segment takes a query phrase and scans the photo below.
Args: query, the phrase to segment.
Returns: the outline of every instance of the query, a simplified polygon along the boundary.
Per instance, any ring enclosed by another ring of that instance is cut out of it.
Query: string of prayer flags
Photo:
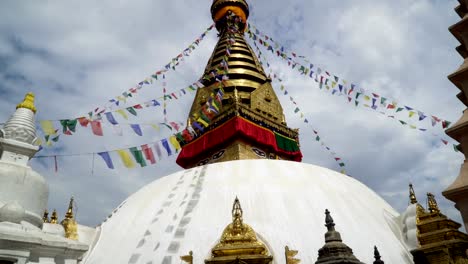
[[[120,95],[116,96],[108,101],[111,105],[111,106],[116,105],[118,106],[121,102],[126,103],[126,99],[129,97],[133,97],[139,92],[137,91],[141,89],[146,85],[152,84],[154,80],[158,80],[158,76],[162,75],[168,72],[170,69],[175,70],[175,67],[179,65],[181,61],[183,61],[185,56],[186,57],[190,56],[191,54],[206,36],[208,32],[209,32],[214,28],[215,24],[212,24],[198,37],[187,47],[175,57],[161,69],[156,71],[148,77],[139,82],[133,87],[124,92]],[[99,107],[95,109],[94,113],[98,113],[102,111],[106,111],[110,106],[104,106],[103,109],[99,108]]]
[[[78,128],[77,123],[81,124],[81,126],[86,128],[90,127],[93,135],[98,136],[104,136],[104,131],[103,127],[104,119],[97,120],[81,119],[77,119],[73,120],[61,120],[57,122],[62,126],[62,130],[55,129],[53,120],[45,120],[41,121],[41,125],[38,131],[43,133],[43,143],[47,146],[52,146],[53,142],[58,142],[62,134],[69,136],[74,135]],[[143,136],[142,126],[150,126],[158,131],[160,130],[159,125],[151,123],[145,124],[130,124],[118,123],[116,119],[110,114],[106,113],[106,118],[115,135],[122,136],[123,132],[122,125],[128,125],[135,134],[139,136]],[[174,130],[179,131],[184,124],[181,122],[170,121],[169,124],[160,123],[170,131]],[[46,133],[53,133],[54,134],[48,134]]]
[[[334,158],[334,159],[340,168],[340,172],[344,174],[346,174],[345,169],[345,163],[340,159],[342,158],[337,157],[335,152],[331,151],[331,149],[322,139],[317,131],[318,130],[313,129],[314,134],[315,138],[315,141],[320,143],[320,145],[324,147]],[[294,110],[295,115],[296,114],[300,113],[300,118],[303,119],[304,123],[309,123],[309,121],[305,118],[303,113],[301,112],[299,107],[298,107],[296,102],[292,96],[288,96],[291,103],[296,106]],[[281,79],[277,77],[278,75],[273,73],[271,68],[269,67],[269,63],[266,63],[267,66],[270,72],[270,75],[273,75],[273,79],[276,79],[280,84],[281,90],[285,90],[285,95],[287,95],[287,92]],[[258,56],[261,62],[265,62],[266,60],[259,49],[259,48],[255,42],[254,41],[254,45],[259,53]]]
[[[303,56],[294,56],[295,52],[286,53],[285,48],[270,37],[261,32],[253,25],[249,24],[247,33],[254,43],[258,43],[269,51],[286,61],[291,68],[296,70],[303,75],[310,71],[309,77],[313,79],[319,84],[319,88],[325,91],[329,91],[332,95],[343,96],[348,99],[346,101],[350,103],[354,100],[354,105],[364,107],[370,108],[377,111],[394,110],[396,113],[406,111],[408,116],[400,118],[408,122],[415,119],[419,122],[423,122],[428,115],[421,111],[409,106],[397,107],[397,102],[389,100],[388,98],[373,92],[366,91],[362,88],[355,92],[355,83],[349,85],[347,81],[320,68],[315,66]],[[443,129],[448,128],[452,122],[438,118],[430,120],[433,127],[440,122]],[[361,97],[365,101],[370,101],[371,103],[361,103],[357,100]],[[353,93],[355,93],[355,99],[351,98]],[[302,59],[304,62],[298,61],[298,58]],[[338,85],[338,89],[334,88]],[[287,94],[287,90],[283,93]]]

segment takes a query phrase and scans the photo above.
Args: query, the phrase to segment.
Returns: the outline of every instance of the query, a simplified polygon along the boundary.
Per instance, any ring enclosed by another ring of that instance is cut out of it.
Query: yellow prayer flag
[[[418,128],[416,126],[412,125],[410,125],[410,128],[414,129]]]
[[[366,95],[364,97],[365,100],[369,101],[370,99],[370,97]]]
[[[410,119],[415,113],[414,111],[410,111],[409,114]]]
[[[126,98],[121,96],[117,96],[118,101],[121,101],[126,102]]]
[[[128,117],[124,110],[120,109],[115,111],[120,114],[124,119],[128,119]]]
[[[160,127],[158,125],[154,124],[150,124],[151,126],[152,127],[157,131],[159,132],[160,131]]]
[[[44,120],[40,121],[41,126],[43,131],[45,135],[55,135],[56,133],[56,129],[55,129],[53,124],[52,121],[48,120]]]
[[[332,83],[332,88],[334,88],[335,87],[337,83],[334,81]]]
[[[135,166],[135,164],[128,152],[125,150],[117,150],[117,152],[119,155],[125,167],[130,168],[134,168]]]
[[[201,118],[198,118],[197,121],[198,122],[202,124],[203,126],[207,127],[210,125],[208,123]]]
[[[169,139],[170,142],[176,150],[177,153],[181,148],[181,147],[176,137],[177,136],[171,136]]]

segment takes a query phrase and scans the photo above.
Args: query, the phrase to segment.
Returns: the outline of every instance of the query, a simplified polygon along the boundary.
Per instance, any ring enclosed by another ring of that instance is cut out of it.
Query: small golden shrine
[[[419,248],[412,252],[415,263],[424,263],[437,264],[441,263],[468,264],[467,250],[468,248],[468,235],[458,230],[462,226],[441,213],[436,200],[432,193],[427,193],[427,211],[417,202],[412,185],[410,183],[410,200],[412,204],[417,204],[416,218]]]
[[[64,228],[65,232],[65,237],[74,240],[78,240],[77,224],[74,217],[73,210],[73,203],[74,201],[73,196],[70,200],[68,209],[65,215],[65,219],[61,220],[61,224]]]
[[[264,243],[258,240],[254,230],[248,225],[243,222],[243,212],[238,198],[236,196],[232,210],[232,222],[225,228],[219,241],[213,248],[211,252],[211,258],[206,260],[205,263],[214,263],[218,264],[231,263],[262,264],[271,263],[273,259]]]

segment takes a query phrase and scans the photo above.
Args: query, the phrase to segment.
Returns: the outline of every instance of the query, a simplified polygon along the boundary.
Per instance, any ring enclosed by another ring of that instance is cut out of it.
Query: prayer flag
[[[163,146],[167,152],[168,156],[171,156],[172,154],[172,152],[169,146],[167,139],[162,139],[161,142]]]
[[[55,129],[53,124],[52,121],[48,120],[42,120],[41,122],[40,120],[41,127],[45,135],[52,135],[56,134],[56,129]]]
[[[115,112],[119,113],[124,119],[128,119],[128,117],[126,113],[125,114],[124,110],[120,109],[115,111]]]
[[[450,122],[446,120],[442,121],[442,126],[444,129],[450,126],[451,122]]]
[[[87,127],[88,123],[89,123],[89,119],[88,119],[85,117],[81,117],[77,119],[81,126],[83,127]]]
[[[137,116],[137,113],[133,107],[127,107],[126,110],[130,113],[135,116]]]
[[[117,150],[117,152],[121,159],[125,167],[130,168],[134,168],[135,166],[135,164],[131,158],[129,154],[126,150]]]
[[[177,154],[177,152],[180,152],[178,151],[182,148],[181,147],[176,137],[175,136],[171,136],[169,139],[169,141],[175,149]]]
[[[139,124],[130,124],[130,125],[133,130],[137,135],[142,136],[142,131]]]
[[[114,117],[113,116],[111,112],[107,112],[106,114],[105,112],[107,120],[113,125],[117,125],[118,124]]]
[[[156,162],[152,149],[146,144],[141,146],[142,149],[146,159],[152,164],[155,164]]]
[[[102,157],[102,158],[105,162],[108,168],[113,169],[114,169],[114,166],[110,156],[108,152],[101,152],[97,153],[98,155]]]
[[[133,147],[129,149],[135,159],[137,163],[139,163],[141,167],[145,167],[146,165],[146,163],[144,159],[141,151],[135,147]]]
[[[159,160],[160,160],[162,156],[162,152],[158,142],[154,144],[155,150],[156,150],[156,154]]]
[[[91,124],[92,131],[94,135],[99,136],[103,136],[103,132],[101,122],[97,120],[94,120],[90,122]]]
[[[169,122],[170,125],[175,129],[177,130],[175,131],[179,131],[180,127],[179,124],[178,124],[174,122]]]

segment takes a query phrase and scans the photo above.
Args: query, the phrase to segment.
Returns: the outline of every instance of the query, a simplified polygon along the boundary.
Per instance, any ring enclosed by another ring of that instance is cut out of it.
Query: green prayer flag
[[[141,167],[145,167],[146,165],[145,158],[144,160],[143,155],[141,151],[142,150],[138,150],[137,147],[133,147],[129,149],[133,156],[137,162],[138,163],[139,163]]]
[[[396,111],[397,112],[401,111],[405,108],[399,107],[398,107]]]
[[[403,125],[406,125],[407,123],[401,120],[398,121]]]
[[[339,163],[340,168],[341,167],[344,167],[346,165],[343,163]]]
[[[357,107],[359,103],[359,101],[355,101],[355,106]]]
[[[125,109],[130,113],[135,116],[137,116],[137,113],[133,107],[129,107]]]
[[[318,135],[316,138],[316,141],[320,141],[320,137]]]

